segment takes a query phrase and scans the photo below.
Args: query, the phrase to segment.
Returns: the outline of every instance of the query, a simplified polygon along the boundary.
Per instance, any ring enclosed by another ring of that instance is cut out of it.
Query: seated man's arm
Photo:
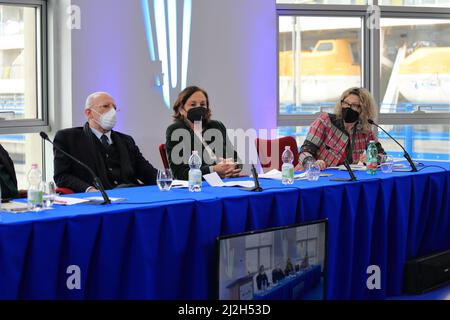
[[[146,185],[156,185],[157,171],[149,161],[144,158],[138,146],[137,146],[131,137],[129,142],[132,154],[131,158],[135,159],[135,165],[134,169],[136,173],[136,178],[143,182]]]
[[[54,180],[58,187],[63,188],[68,188],[72,190],[77,193],[81,193],[86,192],[87,189],[93,185],[86,181],[92,180],[90,176],[91,175],[84,177],[88,180],[84,181],[78,177],[72,174],[74,172],[73,168],[76,165],[74,161],[55,148],[54,149]],[[54,140],[54,144],[70,154],[67,150],[68,150],[67,145],[68,143],[67,138],[62,132],[58,132]]]

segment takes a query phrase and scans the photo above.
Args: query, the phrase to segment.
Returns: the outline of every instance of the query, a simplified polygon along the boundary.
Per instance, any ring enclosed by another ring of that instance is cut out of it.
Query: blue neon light
[[[168,22],[169,36],[170,56],[171,82],[172,88],[176,88],[178,83],[178,49],[177,42],[178,44],[177,37],[177,0],[168,0]]]
[[[141,0],[142,11],[143,11],[145,27],[147,36],[147,40],[150,53],[150,57],[151,61],[155,61],[156,59],[154,43],[152,26],[151,21],[150,13],[150,9],[148,0]]]
[[[192,0],[184,0],[183,17],[183,30],[182,49],[183,47],[182,56],[182,73],[181,82],[182,80],[181,87],[182,89],[186,88],[187,83],[188,65],[189,61],[190,45],[191,30],[192,16]]]
[[[157,41],[159,54],[159,58],[162,63],[163,79],[164,83],[163,88],[163,98],[165,103],[168,108],[170,104],[170,100],[169,75],[169,70],[168,51],[167,40],[166,19],[166,15],[165,0],[154,0],[155,8],[155,17],[157,36]]]

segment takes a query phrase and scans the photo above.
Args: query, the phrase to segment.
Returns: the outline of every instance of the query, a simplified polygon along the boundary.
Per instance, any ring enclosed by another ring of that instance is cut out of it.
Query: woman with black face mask
[[[239,176],[242,168],[237,154],[227,136],[226,129],[222,122],[211,119],[211,113],[208,95],[203,89],[195,86],[191,86],[182,91],[174,105],[174,123],[167,128],[166,133],[166,150],[170,166],[176,179],[188,180],[189,167],[188,160],[191,155],[193,150],[197,150],[202,159],[202,165],[200,169],[203,175],[216,172],[223,178],[229,178]]]
[[[334,114],[324,113],[319,116],[312,124],[306,139],[300,151],[299,160],[299,169],[306,168],[308,162],[317,162],[322,170],[328,167],[340,165],[347,159],[351,165],[365,159],[365,153],[368,143],[372,140],[377,141],[376,136],[371,126],[368,122],[369,119],[375,120],[377,116],[377,109],[373,98],[369,91],[363,88],[351,88],[343,92],[336,105]],[[377,142],[378,154],[384,154],[384,150],[379,142]]]

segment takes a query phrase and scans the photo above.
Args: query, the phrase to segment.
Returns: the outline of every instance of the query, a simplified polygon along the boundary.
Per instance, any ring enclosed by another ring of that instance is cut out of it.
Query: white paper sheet
[[[172,188],[176,189],[181,188],[189,188],[189,182],[184,180],[173,180],[172,184]]]
[[[259,174],[259,178],[266,179],[278,180],[282,180],[282,172],[276,169],[275,169],[263,174]],[[306,171],[302,173],[294,175],[294,179],[297,180],[302,180],[307,179]]]
[[[255,186],[253,181],[235,181],[223,182],[219,175],[215,172],[214,173],[206,175],[203,176],[206,181],[210,186],[215,187],[242,187],[251,188]]]
[[[77,198],[63,197],[56,197],[54,203],[55,204],[60,205],[64,205],[69,206],[84,203],[88,202],[89,200]]]
[[[92,201],[97,202],[102,202],[104,201],[103,197],[88,197],[90,198],[85,198],[83,199],[87,201],[86,202]],[[128,199],[122,198],[111,198],[110,196],[109,200],[110,198],[111,203],[122,202],[122,201],[126,201]]]

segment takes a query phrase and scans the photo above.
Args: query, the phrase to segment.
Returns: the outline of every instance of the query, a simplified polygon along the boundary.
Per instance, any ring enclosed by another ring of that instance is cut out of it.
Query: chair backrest
[[[290,146],[291,150],[294,155],[294,159],[293,164],[295,168],[298,164],[298,156],[299,158],[297,143],[294,137],[288,136],[272,140],[269,140],[257,138],[256,141],[256,146],[258,154],[259,159],[264,172],[267,172],[273,169],[281,170],[283,164],[281,158],[286,146]]]
[[[165,144],[161,144],[159,147],[159,150],[162,162],[165,169],[169,169],[169,164],[166,151]]]
[[[65,195],[74,194],[74,191],[68,188],[56,188],[56,193],[59,194]]]

